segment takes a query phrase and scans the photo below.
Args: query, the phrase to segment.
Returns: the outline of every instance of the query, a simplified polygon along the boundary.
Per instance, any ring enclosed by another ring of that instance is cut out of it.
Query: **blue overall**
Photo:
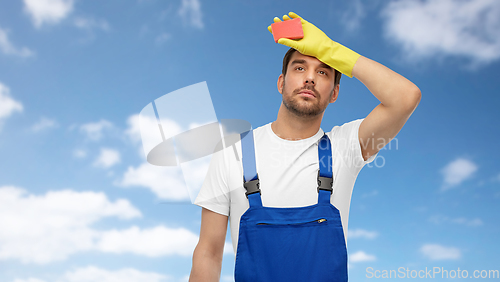
[[[235,282],[249,281],[253,282],[300,281],[347,281],[347,252],[339,210],[330,203],[333,182],[331,145],[328,136],[324,135],[318,145],[319,164],[318,181],[318,203],[310,206],[291,208],[282,208],[264,207],[262,203],[258,176],[256,171],[253,133],[250,131],[241,135],[242,145],[242,156],[244,176],[244,184],[250,208],[241,216],[235,268]]]

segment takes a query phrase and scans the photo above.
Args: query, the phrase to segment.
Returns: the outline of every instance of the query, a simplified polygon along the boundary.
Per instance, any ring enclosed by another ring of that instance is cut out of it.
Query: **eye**
[[[318,71],[318,73],[320,73],[322,75],[326,75],[328,74],[324,71]]]
[[[300,67],[296,67],[295,69],[300,71],[303,70],[304,70],[304,68],[299,66]]]

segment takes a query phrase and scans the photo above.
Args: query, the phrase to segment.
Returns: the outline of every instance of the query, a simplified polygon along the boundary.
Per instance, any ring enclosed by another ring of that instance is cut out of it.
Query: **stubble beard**
[[[307,118],[308,117],[315,117],[323,113],[329,103],[325,103],[323,106],[321,103],[321,96],[319,92],[312,86],[304,86],[304,87],[296,89],[289,95],[283,94],[282,102],[285,107],[296,116]],[[315,94],[315,98],[302,97],[297,94],[304,89],[310,90]],[[283,82],[283,91],[285,88],[285,82]]]

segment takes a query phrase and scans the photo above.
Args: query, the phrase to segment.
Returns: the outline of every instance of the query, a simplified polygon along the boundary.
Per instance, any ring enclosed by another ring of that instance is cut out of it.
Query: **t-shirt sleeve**
[[[195,200],[194,204],[220,214],[229,216],[230,202],[230,198],[228,182],[228,174],[225,153],[226,149],[215,152],[212,156],[207,174],[199,193]]]
[[[357,167],[362,167],[367,164],[372,162],[377,157],[378,153],[373,155],[365,161],[362,155],[361,145],[359,139],[359,128],[361,124],[364,119],[358,119],[333,128],[331,133],[336,140],[339,148],[343,148],[345,156],[350,163]]]

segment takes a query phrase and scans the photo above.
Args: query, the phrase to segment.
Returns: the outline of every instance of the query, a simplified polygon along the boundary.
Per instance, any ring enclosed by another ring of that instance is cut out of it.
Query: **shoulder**
[[[258,127],[254,129],[253,130],[254,135],[254,139],[257,140],[267,137],[270,135],[271,127],[271,123],[269,123]]]
[[[350,122],[345,123],[339,126],[338,125],[333,127],[331,131],[326,133],[328,134],[331,139],[348,138],[353,138],[357,139],[359,128],[361,124],[364,119],[357,119]]]
[[[352,160],[356,167],[360,167],[373,161],[377,156],[377,154],[372,155],[371,157],[365,160],[362,155],[362,147],[367,145],[361,143],[359,137],[359,130],[360,126],[364,119],[357,119],[339,126],[333,126],[332,131],[327,133],[331,139],[332,145],[336,152],[347,157]]]

